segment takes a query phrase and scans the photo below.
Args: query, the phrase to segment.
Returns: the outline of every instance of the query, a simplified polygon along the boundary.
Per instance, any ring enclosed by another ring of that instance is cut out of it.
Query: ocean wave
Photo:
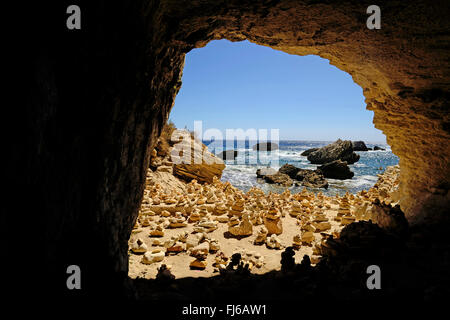
[[[257,169],[268,167],[278,170],[283,164],[288,163],[300,168],[307,169],[317,169],[318,165],[311,164],[305,156],[300,156],[300,152],[294,152],[287,150],[278,150],[275,152],[258,152],[251,150],[247,150],[238,155],[236,161],[226,161],[226,167],[222,175],[222,181],[228,181],[238,188],[244,191],[248,191],[251,187],[256,186],[266,192],[283,192],[285,188],[278,186],[268,184],[257,181],[256,174]],[[331,195],[339,194],[341,195],[346,192],[355,193],[364,189],[368,189],[374,185],[378,179],[377,174],[382,173],[380,169],[384,169],[388,166],[398,164],[398,157],[386,150],[384,151],[360,152],[360,160],[354,164],[350,165],[350,169],[355,173],[354,178],[345,180],[328,179],[329,185],[328,189],[320,189],[324,194]],[[294,186],[289,188],[293,193],[302,191],[303,187]],[[319,189],[310,189],[318,193]]]
[[[359,162],[355,163],[351,166],[360,167],[366,167],[366,164],[362,163],[357,163]]]

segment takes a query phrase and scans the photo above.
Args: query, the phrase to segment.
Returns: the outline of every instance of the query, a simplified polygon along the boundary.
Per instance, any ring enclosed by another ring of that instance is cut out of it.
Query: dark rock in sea
[[[368,149],[365,143],[363,142],[365,141],[353,141],[352,143],[353,147],[353,151],[368,151]]]
[[[306,157],[310,162],[314,164],[323,164],[331,162],[335,160],[339,160],[346,161],[348,164],[352,164],[358,161],[360,157],[359,155],[353,152],[353,146],[351,140],[344,140],[338,139],[338,140],[311,153]]]
[[[386,149],[376,146],[374,146],[373,150],[375,151],[376,150],[380,150],[384,151]]]
[[[288,175],[290,178],[302,182],[298,185],[301,185],[313,188],[328,188],[328,183],[321,172],[316,170],[316,171],[308,169],[301,169],[289,164],[285,164],[279,169],[279,173]]]
[[[257,178],[264,179],[265,182],[272,184],[276,184],[284,186],[290,186],[294,183],[293,180],[296,180],[300,183],[296,183],[296,185],[300,185],[312,188],[328,188],[328,183],[324,176],[322,172],[318,170],[302,169],[289,164],[285,164],[277,171],[272,168],[263,168],[256,171]]]
[[[316,151],[320,149],[318,148],[310,148],[312,149],[308,149],[301,153],[301,156],[307,156],[311,153]]]
[[[328,188],[328,183],[321,172],[316,170],[316,171],[308,169],[299,169],[297,173],[295,178],[297,181],[301,181],[301,185],[308,187],[315,188]]]
[[[344,180],[345,179],[351,179],[354,175],[354,174],[350,169],[347,164],[347,162],[339,160],[336,160],[325,164],[318,167],[318,171],[319,170],[323,173],[324,177],[328,178]]]
[[[314,188],[323,188],[327,189],[328,187],[328,182],[320,171],[314,171],[310,170],[312,171],[303,176],[302,185],[307,187]],[[297,176],[299,176],[298,173]]]
[[[218,154],[217,157],[223,160],[235,160],[235,159],[238,155],[238,151],[236,150],[225,150],[227,151],[223,151]]]
[[[374,150],[372,148],[368,147],[367,146],[367,151],[369,151]]]
[[[284,164],[279,170],[278,172],[286,174],[292,179],[296,179],[297,172],[301,169],[294,166],[290,164]]]
[[[268,175],[273,175],[277,173],[277,170],[276,170],[272,168],[264,168],[260,169],[257,169],[256,174],[258,179],[259,178],[263,178]]]
[[[283,186],[292,186],[293,182],[291,178],[286,174],[285,174],[277,172],[276,173],[272,175],[268,175],[264,176],[264,180],[268,183],[273,184],[277,184]]]
[[[262,143],[258,143],[253,146],[253,150],[260,151],[271,151],[276,150],[279,148],[278,144],[270,142],[260,142]]]
[[[305,177],[309,174],[314,172],[314,170],[308,169],[299,169],[297,172],[295,179],[299,181],[303,181]]]

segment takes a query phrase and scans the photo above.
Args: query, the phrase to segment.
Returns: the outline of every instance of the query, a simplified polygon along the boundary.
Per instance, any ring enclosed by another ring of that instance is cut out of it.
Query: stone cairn
[[[267,248],[277,250],[290,247],[283,259],[289,268],[292,253],[306,247],[312,249],[311,264],[317,263],[321,256],[321,248],[329,237],[338,238],[343,227],[353,222],[370,219],[370,208],[375,199],[392,205],[396,204],[395,192],[398,185],[398,165],[387,169],[380,177],[376,185],[367,191],[362,191],[355,195],[347,194],[333,197],[327,196],[320,192],[316,195],[305,188],[299,193],[293,194],[288,190],[280,194],[272,193],[265,194],[260,188],[253,187],[246,193],[234,187],[228,182],[221,182],[215,176],[211,184],[201,184],[194,180],[171,189],[151,179],[151,169],[148,175],[142,203],[130,240],[129,247],[131,254],[142,255],[141,264],[152,264],[164,261],[165,257],[176,254],[185,254],[195,258],[187,264],[190,268],[204,270],[207,266],[207,257],[211,254],[215,254],[213,266],[218,271],[227,267],[231,260],[220,249],[220,242],[209,235],[222,224],[226,224],[230,236],[239,239],[246,237],[254,237],[250,240],[255,246],[255,252],[240,252],[242,261],[250,269],[254,267],[261,268],[264,264],[264,258],[258,251],[258,246],[265,244]],[[279,237],[283,232],[283,223],[293,223],[299,229],[290,243],[283,243]],[[180,229],[180,233],[170,237],[166,236],[167,229]],[[190,233],[182,230],[191,225]]]

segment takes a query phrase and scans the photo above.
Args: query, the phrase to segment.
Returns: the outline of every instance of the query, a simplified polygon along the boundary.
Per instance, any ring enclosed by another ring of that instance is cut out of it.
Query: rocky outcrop
[[[173,174],[183,180],[190,181],[194,179],[200,182],[212,183],[214,177],[220,178],[225,165],[222,160],[216,157],[215,155],[208,151],[207,147],[195,138],[191,137],[189,132],[181,130],[179,130],[177,137],[182,138],[181,141],[175,144],[171,153],[173,163],[174,161]]]
[[[353,164],[359,160],[359,155],[353,152],[353,146],[351,140],[344,140],[338,139],[338,140],[311,153],[306,157],[310,162],[314,164],[322,164],[331,162],[335,160],[340,160],[345,161],[349,164]]]
[[[313,171],[315,170],[307,169],[299,169],[296,174],[295,179],[299,181],[303,181],[305,178],[307,176],[315,172]]]
[[[223,160],[235,160],[238,155],[238,151],[236,150],[227,150],[223,151],[218,154],[217,153],[217,157]]]
[[[157,170],[153,172],[149,170],[147,173],[147,184],[151,185],[158,184],[160,185],[162,190],[169,192],[175,190],[183,194],[186,190],[185,188],[185,184],[177,178],[170,172],[162,172]]]
[[[398,164],[394,166],[388,166],[382,174],[377,175],[378,179],[374,186],[368,190],[370,191],[374,191],[384,202],[388,203],[399,204],[400,200],[402,196],[399,189],[400,179],[400,168]]]
[[[353,147],[353,151],[367,151],[369,150],[364,142],[365,141],[353,141],[352,143]]]
[[[291,178],[286,174],[285,174],[277,172],[275,174],[269,175],[265,175],[264,178],[265,182],[272,184],[276,184],[287,187],[292,186],[293,182]]]
[[[279,170],[279,172],[289,175],[289,177],[299,182],[300,183],[296,183],[296,184],[312,188],[328,188],[328,183],[325,178],[322,172],[316,170],[304,169],[298,168],[294,166],[289,164],[284,164]]]
[[[284,174],[286,174],[292,179],[296,179],[297,172],[301,169],[294,166],[290,164],[285,164],[277,171]]]
[[[383,151],[386,149],[376,146],[374,146],[373,150],[375,151],[379,150]]]
[[[258,143],[253,146],[253,150],[258,151],[273,151],[278,149],[279,148],[278,144],[271,142],[261,142],[263,143]]]
[[[317,170],[301,169],[297,172],[296,176],[296,180],[301,182],[301,185],[304,186],[312,188],[323,188],[327,189],[328,187],[328,182],[320,171]]]
[[[290,178],[299,182],[300,183],[296,183],[296,184],[312,188],[328,188],[328,183],[325,178],[322,172],[316,170],[304,169],[298,168],[290,164],[285,164],[279,169],[279,173],[287,174]]]
[[[175,129],[175,125],[171,124],[164,127],[163,132],[150,156],[150,168],[153,172],[153,178],[163,186],[175,187],[181,189],[183,185],[177,178],[187,181],[194,179],[202,183],[206,182],[212,183],[214,176],[220,178],[225,165],[221,159],[210,153],[205,145],[193,137],[188,131]]]
[[[291,180],[296,180],[295,184],[304,186],[312,188],[328,188],[328,183],[321,172],[317,170],[301,169],[289,164],[285,164],[277,171],[272,168],[257,169],[257,178],[263,178],[267,183],[283,185],[284,186],[291,186],[294,182]]]
[[[171,160],[170,153],[171,149],[175,142],[170,138],[176,129],[175,125],[171,121],[165,124],[153,150],[151,151],[150,156],[150,163],[149,167],[154,171],[158,170],[163,171],[168,171],[173,172],[172,168],[173,164]]]
[[[257,177],[258,178],[262,178],[262,180],[265,176],[272,175],[273,175],[277,173],[277,170],[276,170],[272,168],[260,168],[262,169],[257,169],[256,173]]]
[[[318,168],[323,174],[325,178],[339,179],[342,180],[347,179],[351,179],[354,175],[354,174],[350,169],[345,161],[337,160],[330,162],[320,166]]]
[[[307,156],[313,152],[317,151],[318,150],[320,149],[318,148],[310,148],[312,149],[308,149],[302,152],[301,155],[302,156]]]

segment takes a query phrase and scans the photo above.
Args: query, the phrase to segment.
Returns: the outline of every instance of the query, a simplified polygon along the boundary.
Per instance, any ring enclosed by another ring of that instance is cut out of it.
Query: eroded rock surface
[[[345,161],[349,164],[352,164],[358,161],[360,157],[359,155],[353,152],[353,146],[351,140],[344,140],[338,139],[338,140],[311,153],[306,157],[311,163],[316,164],[322,164],[329,163],[336,160],[340,160]]]
[[[277,171],[284,174],[287,174],[290,178],[295,179],[296,179],[296,173],[301,169],[296,167],[293,165],[289,164],[285,164]]]
[[[297,181],[300,181],[301,185],[304,186],[314,188],[328,188],[328,182],[325,178],[322,172],[317,170],[303,169],[301,169],[297,172],[295,177]]]
[[[354,141],[352,142],[353,148],[353,150],[356,151],[367,151],[369,150],[366,145],[364,141]]]
[[[257,169],[256,174],[258,179],[259,178],[264,178],[264,177],[269,175],[273,175],[277,173],[277,170],[276,170],[272,168],[260,168],[262,169]]]
[[[307,156],[313,152],[317,151],[319,148],[310,148],[312,149],[308,149],[302,152],[301,155],[303,156]]]
[[[213,176],[220,178],[225,167],[223,161],[210,152],[202,142],[190,136],[189,132],[181,130],[178,130],[178,136],[182,138],[182,140],[174,145],[172,152],[172,161],[174,161],[173,171],[174,175],[184,180],[189,181],[194,179],[200,182],[204,182],[213,183]]]
[[[103,292],[112,287],[123,288],[128,265],[127,241],[137,217],[144,188],[150,153],[166,121],[180,87],[185,54],[194,48],[201,48],[213,39],[245,40],[296,55],[315,54],[329,60],[331,64],[350,74],[355,82],[362,87],[368,110],[374,111],[374,126],[384,132],[393,152],[400,157],[401,174],[398,185],[400,206],[410,223],[423,224],[448,217],[450,180],[449,167],[450,149],[446,147],[450,137],[450,116],[448,112],[450,67],[449,36],[450,10],[447,2],[409,1],[377,1],[382,11],[382,27],[379,31],[366,29],[367,4],[362,2],[262,1],[194,1],[173,1],[89,2],[85,10],[89,13],[89,28],[82,29],[83,37],[73,33],[69,34],[61,20],[61,12],[65,12],[64,4],[48,7],[40,3],[28,10],[36,20],[30,30],[30,48],[36,48],[36,54],[26,59],[29,66],[24,83],[31,84],[17,112],[17,125],[25,135],[12,135],[13,162],[17,161],[18,172],[7,172],[7,184],[14,185],[17,180],[23,182],[29,190],[35,190],[34,196],[46,215],[47,264],[51,275],[55,275],[55,289],[66,280],[66,266],[74,263],[82,264],[91,278],[85,280]],[[99,249],[92,252],[92,243]]]
[[[265,174],[264,179],[267,183],[280,185],[285,186],[287,187],[292,186],[293,182],[287,174],[277,172],[274,174],[270,175],[266,175]]]
[[[354,174],[350,169],[345,161],[337,160],[330,162],[322,165],[316,168],[322,172],[325,178],[339,179],[342,180],[347,179],[351,179],[354,175]]]
[[[304,169],[299,168],[289,164],[285,164],[277,171],[272,168],[268,168],[258,169],[256,174],[258,178],[263,178],[265,182],[277,184],[285,186],[290,186],[294,183],[298,185],[314,188],[328,188],[328,183],[324,176],[322,172],[318,170]]]

